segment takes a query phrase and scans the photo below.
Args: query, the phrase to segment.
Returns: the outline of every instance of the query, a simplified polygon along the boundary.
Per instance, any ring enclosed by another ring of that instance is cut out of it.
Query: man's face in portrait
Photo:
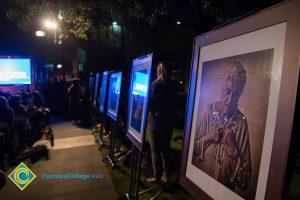
[[[238,103],[241,93],[241,87],[233,78],[229,78],[225,80],[222,86],[221,105],[222,105],[221,110],[222,114],[225,116],[231,115],[237,109]]]

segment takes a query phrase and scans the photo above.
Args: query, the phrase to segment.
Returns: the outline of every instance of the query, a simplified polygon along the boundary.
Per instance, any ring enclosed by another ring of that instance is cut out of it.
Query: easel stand
[[[117,122],[112,120],[111,123],[112,131],[110,135],[110,140],[109,151],[108,155],[105,156],[105,158],[103,158],[103,161],[108,160],[112,167],[114,167],[115,163],[115,156],[114,151],[116,135],[118,134],[118,124]]]
[[[130,185],[129,194],[126,194],[127,199],[132,200],[138,200],[139,197],[148,192],[153,191],[159,188],[159,190],[154,196],[150,198],[150,200],[154,200],[156,199],[162,194],[166,191],[170,190],[170,188],[175,188],[177,183],[177,179],[170,181],[166,183],[162,183],[154,185],[144,190],[139,192],[140,177],[141,167],[141,153],[139,149],[133,145],[131,152],[132,153],[131,168],[131,174]],[[176,189],[173,192],[177,191]]]
[[[168,190],[167,188],[175,184],[177,182],[175,181],[171,181],[166,183],[160,184],[158,184],[151,187],[140,192],[139,191],[139,196],[140,196],[148,192],[155,190],[156,188],[160,188],[160,189],[154,196],[150,198],[150,200],[154,200],[160,196],[161,194],[167,190]]]
[[[94,134],[101,125],[101,117],[98,115],[100,115],[100,111],[97,111],[96,107],[95,109],[94,107],[95,112],[94,110],[94,115],[96,119],[95,121],[96,121],[92,129],[92,134]]]
[[[118,158],[117,158],[116,162],[120,161],[124,159],[131,154],[133,150],[131,149],[130,149],[126,151],[121,153],[120,157]]]
[[[95,105],[93,108],[93,112],[92,112],[95,118],[96,118],[96,122],[95,122],[93,127],[92,128],[92,133],[93,135],[95,131],[96,133],[96,130],[100,127],[101,123],[99,122],[98,123],[98,118],[99,120],[100,121],[100,116],[99,118],[100,113],[100,112],[96,107],[95,109]]]
[[[99,126],[100,128],[99,135],[100,136],[95,139],[96,144],[97,143],[98,143],[98,147],[99,149],[103,146],[104,136],[104,130],[105,132],[104,127],[106,124],[106,122],[104,114],[102,114],[102,117],[100,118],[100,122]]]
[[[139,149],[134,145],[132,145],[132,151],[131,166],[130,185],[128,197],[128,199],[133,200],[138,200],[139,194],[140,175],[141,169],[141,153]]]
[[[108,160],[112,167],[114,167],[116,162],[118,162],[124,159],[129,155],[131,154],[133,150],[131,149],[128,150],[124,152],[120,151],[121,152],[115,152],[116,144],[116,139],[119,134],[119,130],[120,132],[118,122],[114,121],[112,121],[111,124],[112,130],[110,136],[109,134],[110,139],[109,150],[108,156],[107,154],[103,160],[103,161]]]
[[[130,183],[129,193],[119,198],[119,200],[138,200],[140,196],[155,189],[159,187],[161,187],[160,191],[150,199],[153,200],[157,198],[161,194],[165,191],[165,188],[163,187],[173,184],[173,182],[169,182],[165,184],[161,184],[155,185],[143,191],[139,192],[140,179],[141,169],[141,153],[139,149],[134,145],[132,145],[132,148],[131,153],[132,151],[131,164]]]
[[[140,175],[141,167],[141,153],[139,149],[133,144],[132,145],[132,151],[131,149],[132,155],[131,160],[131,164],[130,181],[129,192],[118,198],[120,200],[138,200],[139,194]]]
[[[98,123],[94,125],[92,129],[92,133],[93,135],[96,131],[101,125],[101,123]]]
[[[99,151],[101,147],[102,147],[103,143],[103,120],[101,117],[100,121],[101,121],[99,125],[100,128],[99,135],[95,140],[96,143],[98,143],[98,147]],[[97,130],[93,130],[94,132]]]

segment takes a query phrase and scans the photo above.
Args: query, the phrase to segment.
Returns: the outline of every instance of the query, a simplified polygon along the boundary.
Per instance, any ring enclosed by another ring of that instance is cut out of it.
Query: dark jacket
[[[168,124],[173,124],[175,119],[176,113],[177,99],[177,94],[174,87],[173,83],[170,81],[156,80],[152,82],[151,87],[150,98],[149,107],[150,113],[150,117],[156,121]]]

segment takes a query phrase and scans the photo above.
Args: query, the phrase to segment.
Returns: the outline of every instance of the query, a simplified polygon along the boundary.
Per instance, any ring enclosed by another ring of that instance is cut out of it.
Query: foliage
[[[50,18],[57,19],[59,14],[63,14],[63,19],[59,21],[60,33],[65,34],[73,34],[76,38],[83,39],[92,38],[103,45],[111,45],[118,48],[126,41],[131,41],[136,29],[136,24],[142,24],[149,27],[155,26],[162,17],[167,17],[180,18],[183,16],[167,16],[172,6],[176,8],[173,12],[177,14],[183,8],[176,6],[181,3],[190,8],[187,12],[190,12],[188,21],[192,21],[194,26],[198,32],[204,32],[209,30],[215,26],[227,22],[248,12],[260,8],[273,4],[282,0],[227,0],[225,4],[223,0],[191,0],[187,1],[169,0],[3,0],[2,5],[9,19],[17,22],[20,28],[33,31],[40,29],[42,26],[42,19]],[[119,30],[115,29],[112,25],[113,20],[118,22]]]
[[[157,18],[162,15],[165,15],[169,1],[170,0],[150,0],[146,1],[140,0],[5,0],[4,4],[6,8],[6,14],[9,19],[17,22],[19,27],[26,30],[36,30],[43,26],[39,20],[49,18],[56,19],[59,13],[63,14],[63,19],[59,22],[62,33],[72,33],[76,38],[85,39],[92,37],[100,40],[104,38],[112,39],[116,36],[111,26],[113,21],[117,21],[125,31],[130,31],[132,22],[137,21],[143,21],[153,27],[157,22]]]
[[[205,32],[211,29],[211,28],[238,18],[244,15],[255,12],[282,1],[283,0],[225,0],[227,1],[221,0],[190,0],[190,4],[191,4],[195,13],[193,21],[196,29],[201,32]]]

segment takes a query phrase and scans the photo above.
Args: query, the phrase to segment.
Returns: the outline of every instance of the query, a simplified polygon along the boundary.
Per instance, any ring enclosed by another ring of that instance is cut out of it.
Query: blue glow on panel
[[[31,64],[30,59],[26,59],[16,58],[14,59],[0,58],[0,85],[10,85],[27,84],[31,84]]]
[[[119,104],[120,100],[121,86],[122,72],[117,72],[119,73],[115,73],[111,74],[110,81],[109,91],[108,98],[107,113],[110,117],[116,121],[117,121],[118,115]]]
[[[107,83],[108,75],[108,71],[104,71],[106,72],[103,72],[102,82],[100,96],[100,111],[103,112],[104,110],[105,99],[106,93]]]
[[[97,96],[98,87],[99,81],[99,73],[97,73],[96,76],[95,82],[94,95],[94,100],[96,100]]]
[[[121,81],[121,77],[122,73],[115,73],[111,75],[110,84],[110,90],[112,90],[111,92],[116,94],[120,94]]]
[[[116,94],[120,94],[121,78],[120,75],[117,79],[115,87],[115,89],[114,93]]]
[[[146,97],[148,88],[147,89],[148,79],[147,70],[142,70],[144,71],[135,72],[135,77],[133,85],[132,94],[136,95],[140,95],[141,96]]]
[[[98,95],[98,90],[99,80],[99,76],[100,76],[98,72],[96,75],[95,83],[94,94],[94,101],[93,102],[94,106],[96,106]]]

